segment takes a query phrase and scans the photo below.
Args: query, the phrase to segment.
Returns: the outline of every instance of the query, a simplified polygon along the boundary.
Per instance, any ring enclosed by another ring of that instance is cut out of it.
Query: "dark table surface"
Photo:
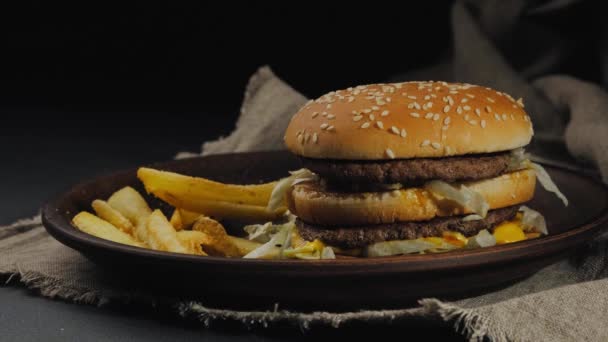
[[[230,326],[207,329],[197,322],[185,322],[173,315],[147,308],[117,307],[98,307],[73,304],[41,297],[13,281],[7,285],[0,286],[0,340],[13,341],[81,341],[92,340],[137,341],[191,340],[204,338],[226,341],[327,339],[368,340],[389,334],[409,338],[422,333],[427,340],[462,340],[450,327],[437,325],[420,325],[416,328],[397,328],[358,326],[341,329],[318,329],[304,334],[297,328],[249,331]],[[198,151],[202,140],[214,138],[224,132],[202,125],[197,134],[180,135],[174,132],[170,134],[123,134],[105,134],[101,132],[88,132],[83,128],[75,131],[71,128],[47,131],[40,127],[33,129],[25,127],[3,128],[0,138],[0,154],[2,161],[0,172],[0,225],[8,224],[19,218],[33,216],[44,201],[78,181],[111,171],[151,162],[171,159],[175,152],[185,150]]]

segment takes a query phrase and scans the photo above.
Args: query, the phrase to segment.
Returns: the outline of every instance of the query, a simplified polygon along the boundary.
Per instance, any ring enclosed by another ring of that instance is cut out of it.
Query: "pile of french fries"
[[[261,246],[261,243],[229,235],[219,220],[228,219],[246,222],[263,222],[273,220],[285,215],[287,210],[285,204],[273,211],[268,209],[267,205],[276,182],[254,185],[241,185],[225,184],[198,177],[191,177],[175,173],[146,168],[139,168],[137,177],[142,181],[147,192],[174,206],[174,211],[169,218],[159,209],[152,210],[141,194],[131,187],[125,187],[112,194],[107,200],[97,199],[90,203],[94,214],[85,211],[78,213],[72,220],[73,225],[83,232],[108,240],[128,245],[162,251],[207,256],[242,257]]]

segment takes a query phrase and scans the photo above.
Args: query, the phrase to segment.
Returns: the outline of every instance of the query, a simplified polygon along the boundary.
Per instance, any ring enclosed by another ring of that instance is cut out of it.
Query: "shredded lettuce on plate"
[[[283,225],[282,224],[280,229],[270,237],[269,241],[260,246],[244,256],[242,258],[259,259],[274,259],[281,258],[284,251],[290,244],[291,236],[291,232],[295,226],[292,221],[288,223]]]
[[[495,246],[496,244],[496,238],[487,230],[485,229],[478,232],[475,236],[469,237],[465,248],[479,248]]]
[[[535,231],[547,235],[548,231],[545,218],[539,212],[532,209],[526,206],[521,206],[519,209],[520,212],[522,212],[522,224],[524,231],[529,232],[533,232]]]

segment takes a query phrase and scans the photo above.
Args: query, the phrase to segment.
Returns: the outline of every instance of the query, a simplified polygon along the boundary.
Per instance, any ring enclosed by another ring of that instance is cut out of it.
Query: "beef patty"
[[[327,180],[339,183],[377,183],[390,184],[394,183],[413,184],[436,179],[443,180],[447,182],[474,180],[495,177],[506,171],[511,153],[507,152],[438,158],[420,158],[410,159],[374,161],[328,160],[321,159],[301,158],[304,167],[309,169]]]
[[[512,206],[489,211],[485,219],[464,222],[461,217],[457,216],[436,218],[428,221],[408,222],[342,228],[336,227],[330,227],[314,226],[297,219],[296,224],[300,236],[309,241],[318,239],[332,246],[347,248],[358,248],[382,241],[416,239],[422,237],[440,237],[444,231],[454,231],[459,232],[466,236],[472,236],[484,229],[490,229],[498,224],[515,216],[520,206]]]

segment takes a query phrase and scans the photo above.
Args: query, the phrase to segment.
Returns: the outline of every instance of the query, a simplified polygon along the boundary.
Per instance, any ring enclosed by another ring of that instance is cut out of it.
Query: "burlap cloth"
[[[198,319],[207,326],[216,320],[234,320],[250,325],[268,326],[278,322],[289,322],[304,328],[320,324],[338,327],[347,322],[357,321],[396,324],[414,316],[441,319],[472,340],[538,340],[559,341],[608,340],[608,288],[607,237],[605,233],[586,248],[583,253],[545,268],[533,276],[508,288],[481,296],[448,303],[432,299],[420,299],[420,307],[411,309],[336,313],[322,312],[304,313],[281,311],[244,312],[209,308],[203,302],[175,301],[169,306],[185,317]],[[569,151],[578,158],[594,161],[604,178],[608,180],[608,124],[605,116],[608,111],[608,94],[597,86],[565,76],[536,77],[550,69],[560,57],[560,50],[535,51],[526,67],[516,69],[509,65],[500,50],[500,37],[516,31],[519,21],[529,9],[525,0],[515,1],[468,1],[467,5],[457,2],[452,9],[453,47],[450,61],[430,69],[398,77],[398,79],[435,79],[456,80],[487,85],[525,99],[527,111],[533,118],[539,140],[564,138]],[[44,296],[97,305],[115,302],[133,302],[155,304],[159,297],[117,282],[79,254],[55,241],[41,228],[39,216],[0,228],[0,272],[8,283],[19,281]],[[275,76],[267,66],[255,73],[247,87],[241,115],[232,134],[224,139],[203,144],[202,154],[239,151],[282,149],[282,133],[292,115],[307,99]],[[548,11],[555,7],[567,5],[570,1],[556,1],[533,11]],[[181,153],[178,157],[189,157],[193,153]]]

